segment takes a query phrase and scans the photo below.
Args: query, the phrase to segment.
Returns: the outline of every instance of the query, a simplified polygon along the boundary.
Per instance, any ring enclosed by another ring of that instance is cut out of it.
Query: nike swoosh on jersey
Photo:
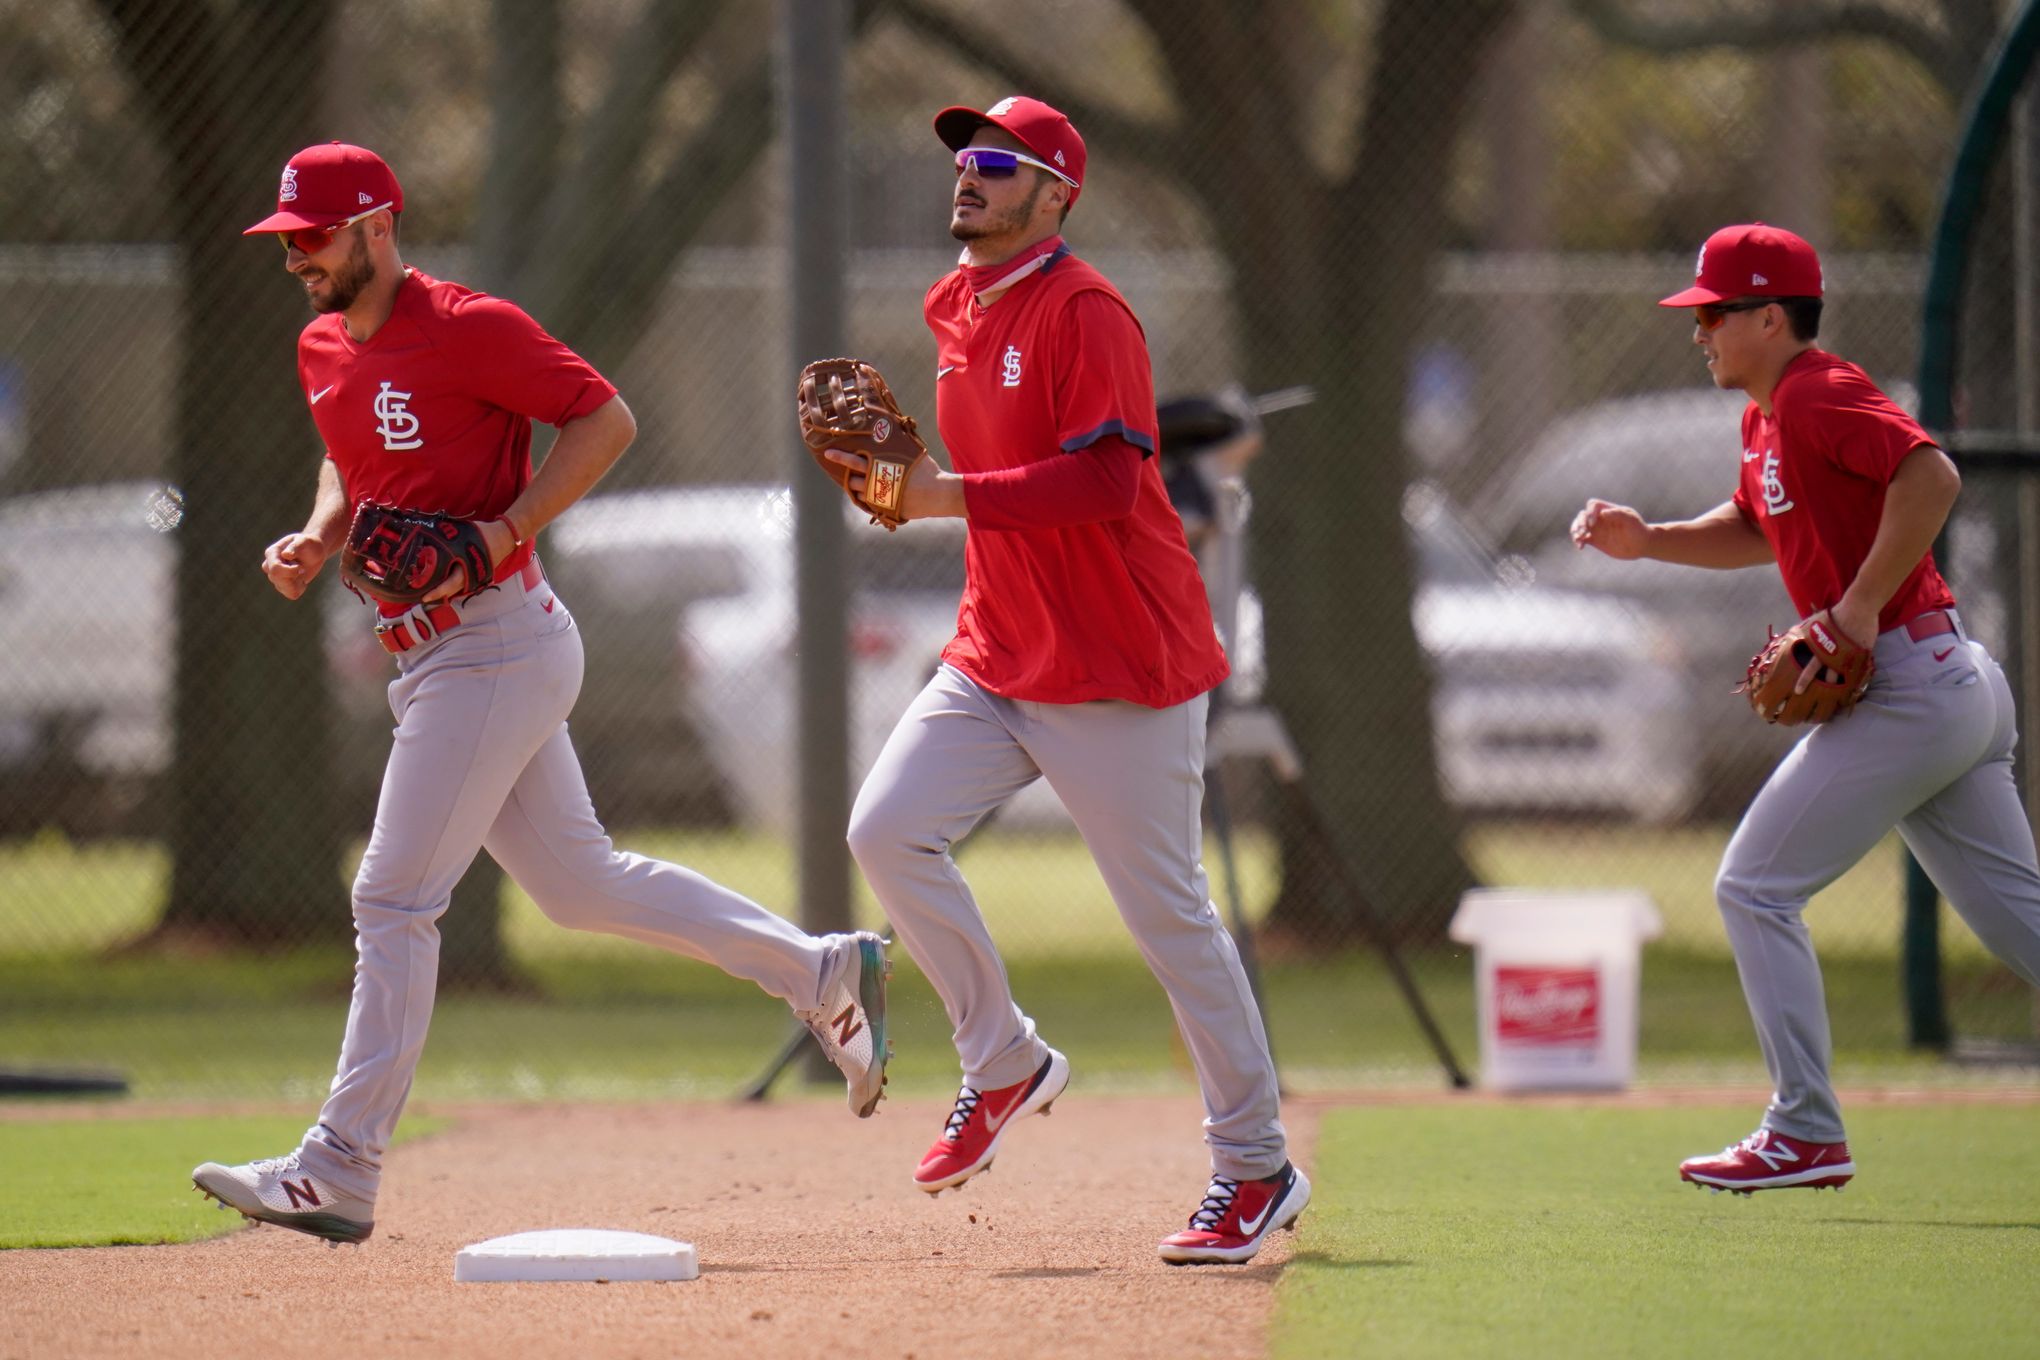
[[[332,391],[337,384],[331,384],[309,395],[309,404],[315,405],[326,395]]]
[[[939,367],[936,376],[938,381],[949,373],[955,370],[957,366],[953,365]]]

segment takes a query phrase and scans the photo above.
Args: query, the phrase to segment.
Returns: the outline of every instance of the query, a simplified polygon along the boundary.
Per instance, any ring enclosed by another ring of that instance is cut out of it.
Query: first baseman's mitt
[[[916,422],[902,412],[882,376],[869,364],[849,357],[812,362],[802,372],[796,399],[803,438],[818,464],[873,521],[895,531],[904,521],[899,512],[907,481],[929,452],[916,432]],[[854,471],[828,459],[825,451],[833,448],[864,454],[869,460],[862,492],[852,490],[848,482]]]
[[[465,569],[465,583],[458,594],[467,595],[488,587],[492,578],[492,561],[477,521],[407,511],[363,501],[356,507],[341,558],[342,580],[354,590],[390,604],[415,605],[431,597],[452,577],[457,566]]]
[[[1834,626],[1831,616],[1825,611],[1808,618],[1781,635],[1772,631],[1765,647],[1750,660],[1745,679],[1735,692],[1746,694],[1754,711],[1763,721],[1785,726],[1825,722],[1848,711],[1865,693],[1874,672],[1873,652],[1855,643]],[[1819,667],[1803,691],[1795,692],[1801,673],[1810,666]]]

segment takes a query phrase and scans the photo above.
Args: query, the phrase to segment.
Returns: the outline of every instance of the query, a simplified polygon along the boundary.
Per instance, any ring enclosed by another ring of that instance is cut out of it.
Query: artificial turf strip
[[[1860,1106],[1848,1114],[1858,1177],[1842,1194],[1796,1190],[1710,1195],[1677,1180],[1680,1158],[1717,1149],[1747,1132],[1761,1111],[1750,1107],[1649,1109],[1538,1103],[1354,1107],[1325,1116],[1312,1173],[1316,1190],[1280,1289],[1270,1354],[1282,1360],[1327,1356],[1726,1356],[2035,1355],[2040,1349],[2034,1318],[2040,1302],[2040,1106]]]
[[[188,1118],[25,1119],[0,1121],[0,1241],[0,1249],[179,1243],[225,1235],[246,1222],[237,1212],[221,1212],[193,1190],[189,1177],[192,1168],[208,1160],[231,1164],[280,1155],[298,1145],[308,1122],[304,1116],[266,1115]],[[422,1117],[406,1119],[398,1141],[434,1132],[447,1121]]]

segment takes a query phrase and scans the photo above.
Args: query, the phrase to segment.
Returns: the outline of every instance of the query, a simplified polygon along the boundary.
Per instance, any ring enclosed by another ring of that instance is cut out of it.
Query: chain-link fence
[[[1879,25],[1816,4],[1377,0],[1351,4],[877,0],[852,6],[846,84],[849,345],[885,370],[908,409],[933,412],[934,366],[919,299],[950,263],[947,156],[928,128],[934,109],[1027,90],[1068,110],[1092,151],[1069,241],[1122,289],[1145,325],[1161,397],[1309,387],[1316,400],[1275,411],[1204,545],[1236,672],[1227,703],[1281,720],[1330,837],[1307,836],[1250,738],[1225,763],[1231,834],[1206,849],[1226,905],[1258,924],[1279,1054],[1294,1072],[1353,1073],[1425,1061],[1368,957],[1363,917],[1329,860],[1343,858],[1463,1038],[1468,966],[1442,939],[1460,892],[1473,884],[1646,888],[1665,915],[1644,1052],[1710,1060],[1710,1033],[1747,1034],[1711,891],[1721,847],[1784,742],[1728,693],[1766,625],[1793,617],[1774,573],[1681,571],[1572,551],[1564,526],[1590,494],[1663,518],[1708,510],[1734,489],[1741,397],[1712,390],[1686,320],[1652,305],[1690,277],[1693,248],[1717,225],[1760,217],[1794,227],[1824,249],[1830,301],[1822,339],[1904,397],[1916,365],[1924,249],[1965,94],[2003,14],[1994,0],[1899,6]],[[0,0],[0,963],[0,1061],[119,1066],[158,1089],[317,1089],[344,1007],[347,889],[388,751],[387,664],[360,606],[329,580],[293,609],[254,570],[264,544],[304,522],[320,452],[292,377],[299,304],[269,245],[239,240],[298,147],[332,137],[381,150],[404,183],[406,262],[510,296],[616,380],[640,422],[636,446],[597,491],[544,534],[540,551],[585,631],[589,678],[570,724],[599,810],[623,844],[682,862],[797,917],[792,815],[798,800],[793,422],[785,143],[775,74],[791,5],[577,0],[266,5],[199,0]],[[641,1089],[717,1083],[771,1050],[772,1007],[639,946],[560,932],[481,864],[446,917],[448,991],[425,1081],[437,1091]],[[1100,1060],[1132,1077],[1168,1067],[1167,1018],[1066,815],[1045,786],[1028,790],[958,851],[1030,1007],[1071,1027],[1154,1040]],[[867,532],[848,534],[851,778],[859,779],[954,627],[962,526]],[[1846,1043],[1894,1047],[1902,872],[1893,843],[1821,897],[1813,913]],[[1969,621],[1995,648],[2010,608],[1980,546],[1950,564]],[[676,1022],[728,1039],[725,1064],[673,1054]]]

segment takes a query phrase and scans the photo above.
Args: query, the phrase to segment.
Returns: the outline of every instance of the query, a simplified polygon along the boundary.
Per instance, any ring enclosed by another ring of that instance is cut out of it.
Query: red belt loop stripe
[[[393,622],[387,622],[377,627],[377,639],[384,649],[393,654],[405,652],[446,633],[459,626],[462,620],[454,601],[442,601],[416,609]],[[534,555],[520,571],[516,579],[525,593],[534,590],[543,582],[543,571]]]
[[[1956,624],[1951,614],[1946,609],[1938,609],[1915,616],[1904,625],[1909,638],[1916,642],[1956,632]]]

